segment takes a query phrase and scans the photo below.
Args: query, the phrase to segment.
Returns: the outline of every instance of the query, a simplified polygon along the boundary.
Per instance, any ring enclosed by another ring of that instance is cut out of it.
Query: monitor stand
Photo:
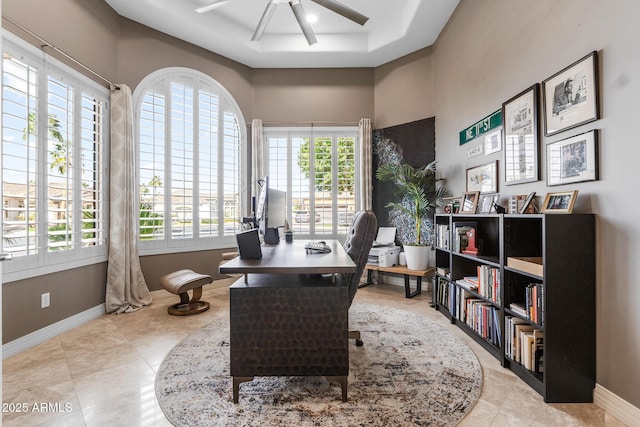
[[[279,237],[279,232],[277,228],[266,228],[264,234],[264,242],[267,244],[278,244],[280,240]]]

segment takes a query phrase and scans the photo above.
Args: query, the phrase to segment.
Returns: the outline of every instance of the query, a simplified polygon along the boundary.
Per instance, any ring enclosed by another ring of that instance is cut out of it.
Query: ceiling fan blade
[[[233,1],[235,0],[218,0],[208,4],[195,9],[196,13],[205,13],[210,11],[220,6]]]
[[[364,25],[368,21],[368,17],[341,3],[336,0],[311,0],[314,2],[344,17],[361,25]]]
[[[262,36],[280,0],[270,0],[265,9],[251,40],[252,41],[258,41]]]
[[[290,4],[291,8],[308,43],[310,45],[317,43],[317,39],[311,27],[306,18],[306,14],[299,0],[291,0]]]

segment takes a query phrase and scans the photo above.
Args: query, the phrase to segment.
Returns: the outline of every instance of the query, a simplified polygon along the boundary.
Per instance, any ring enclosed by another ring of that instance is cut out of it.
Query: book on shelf
[[[478,279],[478,293],[483,296],[499,304],[500,302],[500,270],[497,268],[484,265],[480,265],[477,267]]]
[[[469,277],[464,277],[464,278],[456,280],[455,283],[459,286],[467,290],[472,291],[476,291],[478,288],[477,282],[477,278]]]
[[[445,277],[449,277],[450,271],[450,269],[445,267],[437,267],[436,270],[437,274],[438,274]]]
[[[527,311],[526,307],[524,305],[517,303],[510,303],[509,308],[510,310],[524,318],[528,318]]]
[[[532,257],[507,257],[507,266],[514,269],[539,276],[543,277],[543,262],[542,257],[530,256]]]
[[[449,224],[438,224],[436,228],[436,246],[443,249],[448,250],[450,249],[449,240]]]

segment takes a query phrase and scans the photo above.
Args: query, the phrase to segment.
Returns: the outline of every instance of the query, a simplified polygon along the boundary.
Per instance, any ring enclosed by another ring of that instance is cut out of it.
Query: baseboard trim
[[[640,426],[640,408],[636,407],[602,386],[598,384],[596,384],[594,392],[594,403],[619,420],[631,427],[636,427]]]
[[[106,313],[105,305],[101,304],[77,314],[40,329],[6,344],[2,345],[2,360],[6,359],[44,342],[61,334],[77,327],[89,321],[100,317]]]

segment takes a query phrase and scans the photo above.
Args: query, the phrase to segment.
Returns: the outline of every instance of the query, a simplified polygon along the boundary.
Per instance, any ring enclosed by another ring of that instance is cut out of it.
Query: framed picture
[[[545,80],[542,84],[544,97],[544,117],[545,135],[548,136],[598,119],[599,102],[598,89],[597,58],[597,52],[595,51]]]
[[[479,198],[477,210],[479,214],[491,214],[494,209],[494,204],[497,204],[499,198],[499,194],[490,194],[480,195]]]
[[[593,181],[598,179],[598,153],[597,134],[595,130],[587,132],[546,145],[546,160],[547,164],[546,168],[547,184],[549,186],[588,181]]]
[[[459,213],[461,201],[461,197],[447,197],[443,198],[443,212],[449,214],[454,214]]]
[[[526,213],[534,198],[536,193],[537,192],[533,191],[528,194],[521,207],[519,213],[522,214]],[[535,212],[535,208],[534,206],[534,210]]]
[[[496,193],[498,188],[497,165],[497,159],[496,161],[479,166],[473,167],[466,170],[466,176],[467,180],[466,189],[468,191],[476,191],[484,193]]]
[[[534,85],[504,103],[502,107],[505,181],[507,185],[538,181],[539,177],[539,132],[538,115],[539,83]]]
[[[469,191],[464,193],[462,197],[462,201],[460,211],[460,213],[468,213],[475,214],[477,206],[479,195],[479,191]]]
[[[549,193],[548,192],[545,198],[542,209],[542,213],[564,213],[569,214],[572,212],[575,201],[577,198],[578,190],[573,190],[573,191]]]
[[[502,148],[502,142],[501,129],[499,129],[485,136],[484,147],[485,156],[486,155],[492,154],[501,150]]]

